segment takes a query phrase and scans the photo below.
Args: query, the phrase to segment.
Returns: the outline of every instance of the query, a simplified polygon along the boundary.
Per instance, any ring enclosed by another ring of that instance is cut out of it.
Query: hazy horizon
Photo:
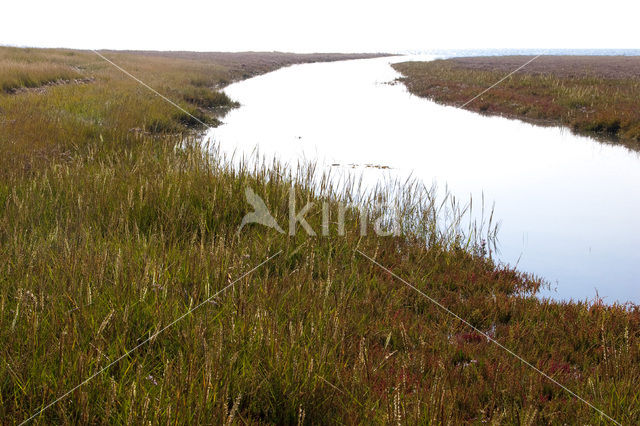
[[[74,0],[54,4],[39,0],[30,4],[29,15],[17,2],[3,5],[4,16],[9,17],[0,29],[0,45],[39,47],[60,47],[78,49],[192,51],[282,51],[299,53],[314,52],[384,52],[397,53],[438,49],[495,49],[637,49],[636,13],[638,6],[615,0],[608,2],[605,8],[602,2],[558,2],[543,0],[524,12],[514,9],[511,2],[500,0],[467,4],[430,4],[409,0],[396,1],[393,6],[377,1],[354,1],[347,4],[333,0],[317,4],[300,4],[291,0],[277,0],[273,2],[214,3],[189,0],[176,5],[168,2],[127,2],[116,0],[107,8]]]
[[[86,51],[143,52],[163,52],[217,53],[240,53],[247,52],[266,53],[273,52],[303,54],[326,53],[342,53],[346,54],[355,53],[376,53],[398,55],[433,55],[470,52],[475,55],[530,55],[542,53],[552,55],[561,54],[604,55],[640,55],[640,48],[620,48],[616,47],[604,48],[547,48],[543,47],[533,48],[511,48],[489,47],[467,48],[451,48],[441,47],[437,48],[382,50],[320,50],[302,50],[298,51],[288,50],[260,50],[256,49],[244,50],[217,50],[155,49],[114,48],[106,47],[88,47],[84,48],[65,46],[46,46],[30,45],[8,44],[0,43],[0,47],[8,47],[30,49],[62,49]]]

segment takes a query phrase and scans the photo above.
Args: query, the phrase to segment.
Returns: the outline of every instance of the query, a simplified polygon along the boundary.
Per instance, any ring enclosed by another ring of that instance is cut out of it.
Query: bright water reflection
[[[607,302],[626,301],[640,302],[640,279],[637,271],[640,264],[640,156],[623,147],[606,145],[559,128],[533,126],[519,121],[484,116],[435,103],[410,95],[401,84],[387,84],[398,76],[388,63],[409,59],[404,57],[311,64],[294,66],[231,85],[225,91],[243,106],[227,114],[224,125],[209,132],[225,153],[250,154],[257,147],[267,157],[275,155],[283,161],[294,164],[301,159],[314,159],[328,167],[335,163],[345,167],[349,164],[389,166],[391,170],[362,169],[369,185],[384,176],[415,176],[428,183],[435,182],[441,187],[445,185],[461,199],[470,196],[495,202],[495,215],[501,225],[499,237],[502,260],[545,278],[558,288],[550,296],[565,299],[593,298],[597,291]]]

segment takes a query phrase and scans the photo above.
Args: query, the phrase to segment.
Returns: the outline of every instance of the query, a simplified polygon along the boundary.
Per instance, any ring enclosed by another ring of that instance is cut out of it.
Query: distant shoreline
[[[463,108],[485,114],[516,118],[539,125],[555,125],[568,126],[574,133],[589,135],[605,141],[621,143],[633,149],[640,149],[640,57],[634,56],[541,56]],[[462,105],[534,57],[528,56],[484,56],[480,57],[464,57],[426,62],[406,62],[394,64],[394,68],[403,75],[402,81],[411,93],[443,104],[457,106]]]

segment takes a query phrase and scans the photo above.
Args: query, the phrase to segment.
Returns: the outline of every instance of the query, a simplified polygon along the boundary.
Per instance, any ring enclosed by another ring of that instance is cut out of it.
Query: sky
[[[297,52],[395,52],[444,48],[640,48],[640,34],[638,20],[640,5],[637,0],[579,1],[547,0],[520,2],[516,0],[458,1],[414,1],[338,0],[306,1],[300,0],[152,1],[114,0],[109,2],[36,0],[4,2],[0,22],[0,44],[16,46],[164,50],[218,51],[273,50]]]

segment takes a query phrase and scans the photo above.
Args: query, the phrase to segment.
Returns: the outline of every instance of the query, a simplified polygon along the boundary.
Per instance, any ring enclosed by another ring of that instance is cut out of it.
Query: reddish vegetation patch
[[[640,57],[636,56],[542,56],[531,62],[517,73],[532,75],[551,75],[561,78],[569,78],[590,77],[611,79],[640,78]],[[484,71],[497,71],[509,73],[523,65],[533,57],[519,56],[496,56],[492,57],[476,57],[454,58],[448,60],[457,65],[469,69]]]

